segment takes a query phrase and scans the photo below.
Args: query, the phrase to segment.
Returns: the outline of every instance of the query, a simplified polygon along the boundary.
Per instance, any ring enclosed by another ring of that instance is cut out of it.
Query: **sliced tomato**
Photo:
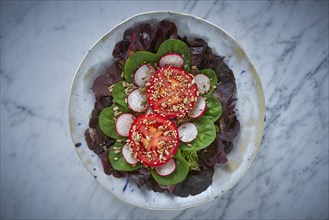
[[[177,128],[174,123],[167,118],[159,114],[144,114],[135,119],[130,129],[129,136],[129,144],[132,151],[136,158],[142,163],[150,167],[155,167],[160,166],[167,163],[176,153],[179,145],[179,139],[178,132]]]
[[[180,68],[175,67],[171,66],[165,66],[157,71],[150,79],[150,84],[147,88],[147,99],[149,104],[153,111],[157,113],[165,116],[169,118],[180,118],[185,117],[188,113],[193,107],[197,99],[198,90],[197,86],[194,82],[192,75]]]

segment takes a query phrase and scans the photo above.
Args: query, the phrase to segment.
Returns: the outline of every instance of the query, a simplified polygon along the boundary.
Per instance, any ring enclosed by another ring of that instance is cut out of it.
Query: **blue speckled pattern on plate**
[[[262,85],[251,62],[240,45],[231,38],[228,34],[218,27],[194,16],[170,12],[151,12],[134,16],[118,25],[106,34],[90,49],[77,71],[72,86],[69,108],[69,115],[71,135],[77,152],[82,161],[94,178],[119,199],[136,206],[151,209],[180,209],[199,205],[217,198],[235,185],[242,177],[252,162],[256,154],[262,138],[264,129],[265,107]],[[241,130],[234,142],[234,148],[228,156],[229,162],[224,165],[217,165],[214,173],[212,185],[205,191],[199,195],[182,198],[164,193],[156,193],[145,187],[139,190],[135,183],[124,178],[118,179],[104,174],[100,158],[88,149],[84,136],[84,132],[88,128],[89,116],[93,108],[95,100],[91,87],[93,80],[99,75],[105,72],[107,67],[113,62],[111,55],[115,44],[122,39],[123,32],[128,28],[142,22],[154,23],[166,19],[176,23],[179,35],[189,37],[200,37],[207,41],[210,47],[218,54],[225,57],[225,61],[234,72],[237,83],[237,93],[236,112],[241,124]]]

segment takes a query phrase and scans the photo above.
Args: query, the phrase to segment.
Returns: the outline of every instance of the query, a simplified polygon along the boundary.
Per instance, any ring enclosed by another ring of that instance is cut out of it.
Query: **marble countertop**
[[[57,2],[1,1],[1,162],[1,219],[21,218],[40,219],[68,218],[73,219],[99,218],[116,219],[218,219],[223,218],[246,219],[292,219],[325,219],[329,218],[328,207],[328,83],[328,1],[322,1],[183,1],[83,1]],[[168,10],[187,13],[200,17],[220,26],[234,37],[243,47],[255,65],[263,84],[266,102],[266,126],[264,138],[259,151],[252,165],[242,180],[231,190],[218,199],[198,207],[176,211],[154,211],[137,208],[120,201],[98,184],[87,171],[75,152],[68,128],[67,107],[71,83],[76,70],[87,51],[99,38],[118,23],[138,13],[156,10]]]

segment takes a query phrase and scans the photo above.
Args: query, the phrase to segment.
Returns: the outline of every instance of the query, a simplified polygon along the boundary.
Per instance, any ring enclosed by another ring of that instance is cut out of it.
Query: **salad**
[[[120,178],[124,177],[135,181],[138,187],[148,187],[156,192],[167,192],[182,197],[199,194],[208,188],[211,184],[215,165],[227,163],[227,155],[233,148],[233,141],[240,129],[240,124],[234,112],[236,87],[235,79],[232,71],[223,61],[224,57],[217,56],[203,39],[190,39],[178,35],[176,25],[172,22],[164,20],[153,26],[147,23],[143,23],[126,30],[123,35],[123,40],[117,43],[112,54],[115,62],[109,66],[106,72],[95,79],[92,86],[96,100],[85,135],[88,147],[100,157],[105,174]]]

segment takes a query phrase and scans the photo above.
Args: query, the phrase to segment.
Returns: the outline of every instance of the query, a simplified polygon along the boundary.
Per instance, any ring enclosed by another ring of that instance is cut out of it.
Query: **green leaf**
[[[144,51],[137,51],[128,58],[125,64],[124,69],[124,76],[127,82],[131,83],[134,82],[134,74],[140,65],[145,64],[145,63],[153,65],[159,61],[159,56],[156,54],[150,52]]]
[[[217,77],[216,72],[211,69],[204,69],[199,71],[200,73],[205,75],[209,78],[211,87],[208,93],[204,94],[206,95],[210,95],[215,89],[217,85],[218,81]]]
[[[113,168],[118,171],[132,171],[137,169],[141,167],[141,164],[139,163],[135,165],[137,166],[132,166],[131,164],[127,163],[122,153],[123,152],[115,153],[114,147],[122,149],[125,144],[125,141],[120,142],[116,141],[112,147],[110,147],[108,155],[109,159],[110,162]],[[117,159],[114,159],[115,158]]]
[[[206,100],[206,110],[203,116],[209,119],[213,122],[217,121],[220,117],[222,113],[222,108],[221,104],[219,100],[213,96],[209,95],[210,96],[205,96]]]
[[[122,80],[121,82],[115,83],[112,90],[112,94],[114,101],[120,105],[125,108],[128,108],[128,104],[125,101],[126,97],[127,99],[127,94],[125,92],[125,87],[123,85]]]
[[[111,106],[103,109],[99,116],[99,124],[100,128],[104,134],[108,136],[117,140],[121,138],[116,131],[115,124],[115,120],[118,118],[119,114],[118,116],[114,116],[114,112],[113,108],[117,107],[118,108],[118,112],[125,113],[129,111],[123,107],[119,105],[114,104]]]
[[[175,171],[171,174],[167,176],[161,176],[156,173],[155,169],[151,169],[150,171],[152,176],[159,184],[164,185],[173,185],[178,183],[182,181],[187,177],[189,170],[189,166],[185,159],[182,156],[179,150],[178,150],[174,158],[176,163],[176,167]]]
[[[188,46],[182,41],[174,39],[169,39],[165,41],[160,45],[158,50],[157,53],[158,54],[160,58],[164,55],[170,53],[177,53],[181,55],[184,59],[184,68],[186,71],[190,71],[191,59],[190,50]]]
[[[198,158],[198,156],[197,151],[181,151],[181,153],[183,157],[187,162],[189,165],[190,169],[195,170],[199,169]]]
[[[196,125],[198,132],[197,138],[193,141],[191,142],[189,147],[186,143],[180,142],[179,148],[182,150],[187,151],[197,151],[204,148],[208,146],[215,140],[216,136],[216,128],[214,124],[211,120],[204,116],[201,117],[190,121],[192,123]]]

